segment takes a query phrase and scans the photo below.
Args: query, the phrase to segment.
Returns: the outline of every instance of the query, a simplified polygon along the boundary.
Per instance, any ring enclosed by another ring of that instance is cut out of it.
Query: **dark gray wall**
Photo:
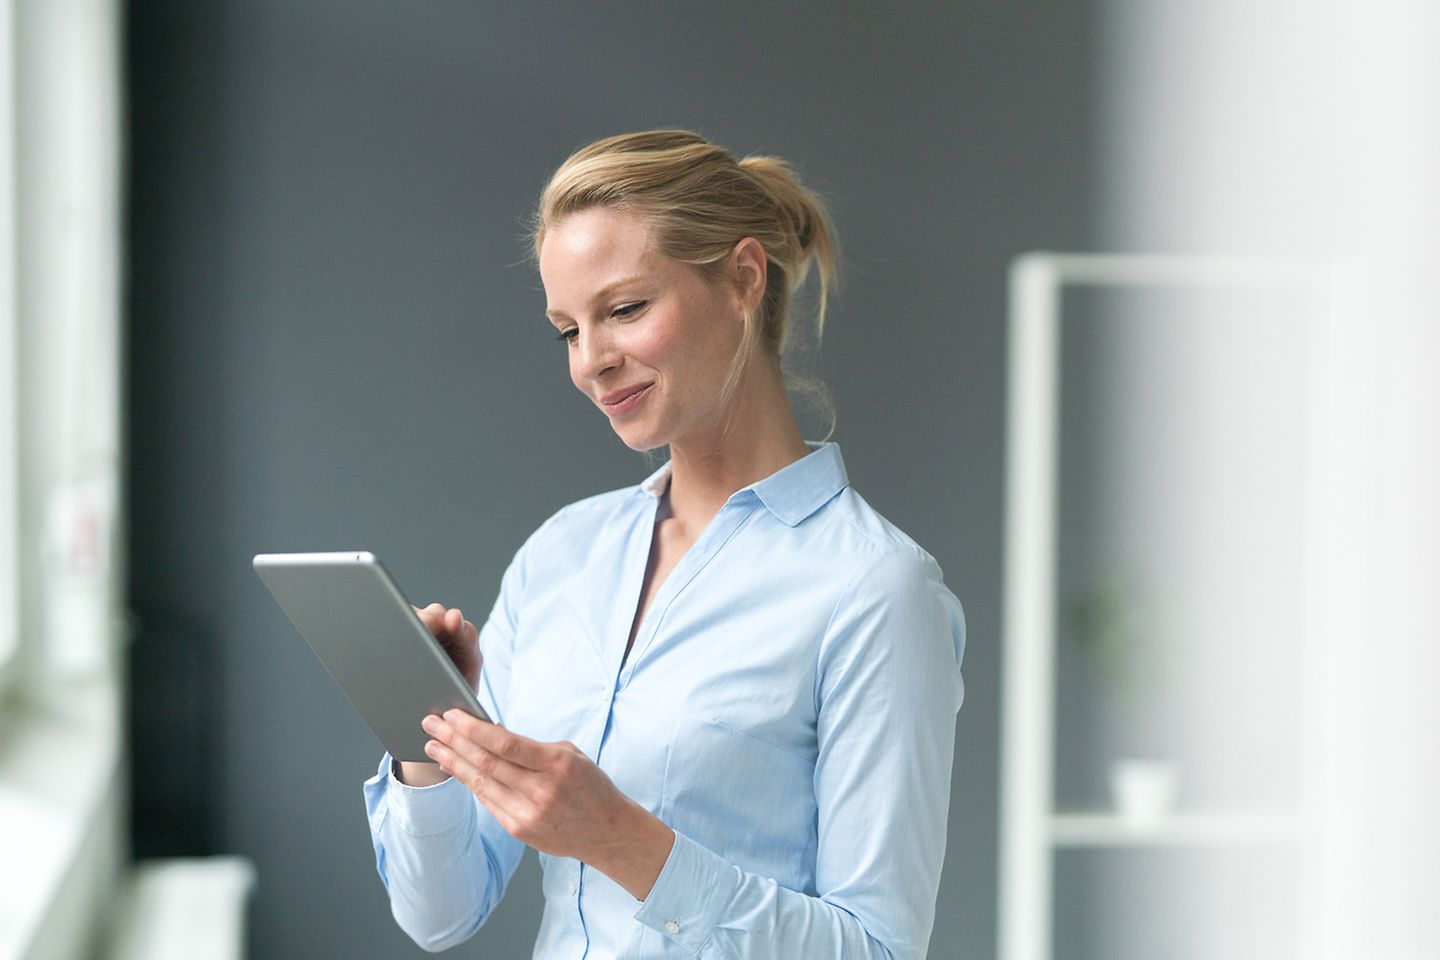
[[[187,723],[207,733],[172,764],[163,731],[137,745],[146,776],[189,779],[208,804],[188,848],[246,853],[259,864],[251,937],[256,958],[419,956],[390,920],[366,837],[359,785],[376,763],[378,746],[249,570],[255,551],[367,548],[378,552],[417,602],[442,599],[477,615],[489,609],[507,559],[530,530],[564,502],[639,480],[649,469],[570,386],[520,234],[543,180],[571,149],[600,135],[661,125],[694,127],[737,152],[778,152],[831,202],[845,251],[846,286],[830,317],[821,366],[838,400],[838,433],[856,489],[937,556],[969,615],[968,698],[960,718],[948,852],[931,957],[994,956],[1005,265],[1018,250],[1083,246],[1089,224],[1089,4],[988,0],[920,5],[382,3],[294,0],[172,4],[135,0],[129,10],[132,157],[129,393],[131,561],[139,650],[180,642],[195,649],[145,661],[189,665],[151,687],[203,686],[207,717],[154,722],[156,703],[136,703],[141,730]],[[529,859],[492,924],[456,955],[527,956],[538,918],[537,867]],[[164,830],[155,810],[136,830]]]

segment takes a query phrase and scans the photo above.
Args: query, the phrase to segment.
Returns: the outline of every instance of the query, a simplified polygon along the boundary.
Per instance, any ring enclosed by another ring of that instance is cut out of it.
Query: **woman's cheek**
[[[679,317],[669,311],[653,313],[628,328],[625,340],[627,351],[644,365],[652,368],[664,365],[678,350],[684,339],[683,325]]]

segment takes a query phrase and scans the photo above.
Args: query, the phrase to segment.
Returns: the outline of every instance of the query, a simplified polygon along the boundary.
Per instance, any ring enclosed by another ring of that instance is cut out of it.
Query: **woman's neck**
[[[782,379],[777,369],[772,376],[759,376],[749,383],[743,382],[740,389],[743,399],[737,402],[732,423],[719,440],[703,444],[702,451],[678,441],[670,445],[671,471],[669,490],[669,515],[680,527],[698,535],[735,491],[770,475],[810,453],[786,398]]]

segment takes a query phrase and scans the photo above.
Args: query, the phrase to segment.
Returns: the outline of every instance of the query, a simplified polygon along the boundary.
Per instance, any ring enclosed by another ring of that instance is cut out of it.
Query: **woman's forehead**
[[[576,299],[586,301],[605,292],[608,288],[629,279],[661,273],[667,268],[666,259],[654,247],[649,225],[637,215],[613,209],[595,208],[570,215],[548,228],[540,251],[539,264],[542,281],[551,299],[551,310],[568,310],[565,301]]]
[[[574,266],[621,260],[638,261],[649,257],[652,252],[651,228],[647,222],[636,214],[612,208],[590,208],[567,216],[551,226],[546,232],[540,253],[541,268],[544,273],[546,264]]]

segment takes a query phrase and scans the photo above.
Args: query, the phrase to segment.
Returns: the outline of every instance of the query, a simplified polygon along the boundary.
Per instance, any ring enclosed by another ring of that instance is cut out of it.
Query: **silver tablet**
[[[430,762],[422,747],[429,738],[419,726],[424,716],[457,707],[485,720],[490,719],[448,655],[421,621],[378,559],[367,551],[335,553],[258,554],[253,561],[255,570],[306,641],[391,755],[400,760]]]

